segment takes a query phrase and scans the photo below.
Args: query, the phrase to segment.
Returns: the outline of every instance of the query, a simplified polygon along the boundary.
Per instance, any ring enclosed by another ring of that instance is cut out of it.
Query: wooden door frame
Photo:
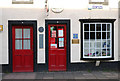
[[[13,72],[13,63],[12,50],[12,26],[17,25],[28,25],[29,27],[29,25],[33,27],[33,37],[34,35],[33,44],[33,62],[34,60],[33,65],[33,71],[34,71],[38,70],[35,68],[37,65],[37,20],[8,20],[8,46],[9,52],[8,50],[9,58],[9,67],[11,72]]]
[[[51,24],[66,24],[66,42],[67,40],[66,44],[67,42],[66,47],[66,62],[67,60],[66,65],[66,71],[69,69],[70,65],[70,46],[71,48],[70,43],[70,20],[68,19],[61,19],[63,20],[59,19],[46,19],[45,22],[45,40],[46,38],[45,43],[45,57],[46,55],[45,60],[48,72],[49,70],[48,71],[49,65],[49,61],[48,63],[49,59],[48,57],[50,56],[48,56],[49,50],[48,43],[49,45],[48,40],[49,37],[47,36],[49,36],[48,33],[49,35],[48,30],[48,25]]]

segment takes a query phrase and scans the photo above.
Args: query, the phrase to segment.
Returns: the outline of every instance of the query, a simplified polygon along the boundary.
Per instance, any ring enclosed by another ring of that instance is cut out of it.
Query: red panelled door
[[[66,25],[64,24],[59,25],[61,24],[56,25],[52,24],[51,24],[48,25],[49,33],[49,71],[65,71],[66,69]]]
[[[12,29],[12,39],[13,43],[12,41],[13,47],[13,72],[33,72],[33,28],[30,26],[13,26]]]

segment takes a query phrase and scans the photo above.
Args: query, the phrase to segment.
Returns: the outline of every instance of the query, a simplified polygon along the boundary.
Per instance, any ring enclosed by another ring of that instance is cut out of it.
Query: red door
[[[30,26],[13,26],[12,29],[12,39],[13,43],[12,41],[13,47],[13,72],[33,72],[33,28]]]
[[[50,24],[48,25],[49,33],[49,71],[65,71],[66,69],[66,25],[64,24],[58,25]]]

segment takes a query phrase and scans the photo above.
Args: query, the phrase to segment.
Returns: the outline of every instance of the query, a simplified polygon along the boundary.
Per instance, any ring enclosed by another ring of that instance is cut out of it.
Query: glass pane
[[[110,49],[107,49],[107,56],[110,56]]]
[[[30,40],[24,40],[23,50],[24,49],[30,49]]]
[[[95,32],[90,32],[90,39],[95,39]]]
[[[107,48],[110,48],[110,40],[107,40]]]
[[[90,49],[90,54],[88,54],[92,57],[95,56],[95,50],[94,49]]]
[[[51,29],[51,37],[56,37],[57,35],[56,36],[57,32],[57,27],[55,26],[51,26],[50,31]]]
[[[102,49],[102,56],[106,56],[106,49]]]
[[[90,41],[90,48],[95,48],[95,41],[93,40],[94,41]]]
[[[89,49],[84,49],[84,56],[89,56]]]
[[[90,31],[95,31],[95,24],[90,24]]]
[[[15,38],[22,38],[22,29],[15,29]]]
[[[107,31],[110,31],[110,24],[107,24]]]
[[[100,50],[101,46],[101,42],[96,42],[96,48],[99,48]]]
[[[107,39],[110,39],[110,32],[107,32]]]
[[[64,47],[64,38],[59,38],[59,45],[58,43],[59,47]]]
[[[96,39],[101,39],[101,32],[96,32]]]
[[[23,29],[23,35],[24,33],[23,37],[26,38],[30,38],[30,29]]]
[[[89,32],[85,32],[84,35],[84,39],[89,39]]]
[[[89,42],[84,42],[84,48],[89,48]]]
[[[64,27],[60,26],[58,26],[58,37],[63,37],[64,35]]]
[[[96,49],[96,56],[101,56],[101,49]]]
[[[89,24],[85,24],[84,27],[84,31],[89,31]]]
[[[22,40],[15,40],[15,49],[22,49]]]
[[[101,24],[96,24],[96,31],[101,31]]]
[[[106,39],[106,32],[102,32],[102,39]]]
[[[102,24],[102,31],[106,31],[106,24]]]

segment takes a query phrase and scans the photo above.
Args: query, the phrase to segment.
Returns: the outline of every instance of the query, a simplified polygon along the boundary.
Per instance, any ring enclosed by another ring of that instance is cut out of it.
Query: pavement
[[[33,72],[19,73],[6,73],[2,74],[3,81],[5,79],[118,79],[118,72],[110,72],[96,71],[88,72],[90,71],[75,71],[71,72]]]

